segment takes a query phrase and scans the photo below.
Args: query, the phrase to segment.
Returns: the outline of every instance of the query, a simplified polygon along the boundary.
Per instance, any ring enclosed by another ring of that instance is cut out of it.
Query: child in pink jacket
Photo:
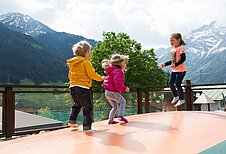
[[[107,100],[108,100],[112,107],[112,108],[109,114],[109,120],[108,124],[115,124],[119,122],[115,121],[114,120],[115,114],[118,108],[118,117],[119,121],[124,121],[122,122],[128,123],[127,119],[124,117],[124,113],[126,104],[126,100],[124,98],[121,94],[123,92],[129,92],[129,87],[125,86],[124,83],[124,70],[126,69],[126,65],[128,61],[128,56],[116,54],[113,54],[110,60],[104,59],[102,62],[102,67],[105,68],[105,71],[107,75],[107,77],[104,81],[103,85],[105,89],[105,96]]]

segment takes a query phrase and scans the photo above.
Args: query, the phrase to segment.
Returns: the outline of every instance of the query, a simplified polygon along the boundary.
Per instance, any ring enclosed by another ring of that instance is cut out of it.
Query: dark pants
[[[184,72],[172,72],[170,77],[169,84],[170,87],[173,95],[173,97],[177,97],[179,94],[179,100],[184,100],[183,90],[181,86],[182,81],[186,73],[186,71]],[[177,88],[177,90],[175,89]],[[175,87],[176,85],[176,88]]]
[[[87,130],[91,129],[91,127],[93,120],[93,106],[91,102],[91,91],[92,90],[79,87],[75,86],[77,87],[74,87],[70,88],[70,93],[74,102],[74,103],[71,110],[71,114],[69,120],[70,123],[76,123],[77,118],[79,113],[82,107],[83,109],[83,130]]]

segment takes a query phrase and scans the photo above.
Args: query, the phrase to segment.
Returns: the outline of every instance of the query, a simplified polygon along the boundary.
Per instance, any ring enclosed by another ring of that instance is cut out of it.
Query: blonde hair
[[[113,54],[111,57],[111,59],[106,59],[102,60],[102,68],[106,69],[107,67],[111,66],[115,66],[121,68],[121,62],[124,61],[125,61],[127,65],[129,58],[129,56],[117,54]]]
[[[72,46],[73,54],[76,56],[81,56],[85,57],[85,54],[86,52],[91,50],[91,46],[87,41],[83,40],[84,41],[81,41],[77,43]]]

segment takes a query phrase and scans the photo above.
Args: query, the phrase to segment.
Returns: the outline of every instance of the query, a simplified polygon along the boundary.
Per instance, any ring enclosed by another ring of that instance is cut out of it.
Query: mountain
[[[86,40],[94,47],[96,43],[96,41],[95,40],[87,39],[81,36],[77,35],[75,35],[63,32],[54,32],[56,33],[52,33],[42,34],[37,36],[34,38],[46,47],[55,52],[55,54],[62,58],[64,61],[70,57],[72,57],[73,56],[72,49],[71,49],[74,43],[76,43],[82,40]]]
[[[200,84],[201,83],[222,83],[226,81],[226,65],[225,67],[226,61],[226,27],[221,27],[214,21],[208,25],[204,25],[199,28],[192,31],[187,35],[183,37],[183,38],[187,44],[185,47],[186,53],[187,74],[186,74],[185,78],[190,80],[194,83]],[[158,58],[158,62],[159,64],[166,61],[170,59],[170,53],[171,47],[167,48],[161,48],[156,50],[155,52]]]
[[[42,46],[43,45],[30,36],[11,30],[2,24],[0,22],[0,31],[1,35],[0,40],[0,83],[12,83],[16,84],[20,83],[20,81],[24,79],[28,79],[32,80],[36,84],[61,81],[67,81],[67,69],[64,61],[60,60],[53,52]]]
[[[0,83],[18,83],[24,79],[29,79],[33,81],[37,84],[44,82],[68,82],[67,73],[68,69],[66,66],[66,59],[67,59],[73,56],[71,48],[73,44],[83,40],[89,41],[92,46],[95,46],[96,42],[95,40],[88,39],[78,35],[75,35],[63,32],[57,32],[51,29],[47,26],[27,15],[24,15],[20,13],[10,13],[6,14],[0,15],[0,24],[1,31],[5,35],[1,35],[0,50],[0,68],[2,68],[0,71]]]
[[[60,58],[64,58],[61,60],[65,60],[73,56],[71,48],[74,44],[82,40],[87,40],[93,46],[95,46],[96,42],[95,40],[85,38],[82,36],[71,34],[64,32],[57,32],[51,29],[47,26],[27,15],[22,14],[13,12],[14,13],[11,13],[0,15],[0,22],[12,30],[23,33],[24,34],[29,35],[36,39],[38,41],[44,46],[55,52],[55,54]]]
[[[13,83],[17,83],[23,79],[30,79],[38,83],[44,82],[67,81],[67,67],[65,67],[65,60],[73,56],[71,48],[73,44],[85,39],[89,41],[94,48],[96,41],[94,40],[88,39],[78,35],[71,34],[64,32],[57,32],[51,29],[47,26],[27,15],[24,15],[20,13],[7,13],[9,14],[0,15],[1,30],[0,55],[0,82],[5,83],[9,81]],[[192,31],[187,35],[183,37],[187,45],[185,46],[187,59],[186,62],[188,70],[185,79],[189,79],[194,83],[221,83],[226,81],[226,27],[220,27],[215,21],[207,25],[204,25]],[[171,47],[166,48],[160,48],[155,51],[158,58],[158,62],[159,64],[170,59],[170,53]],[[43,69],[51,68],[54,62],[57,67],[52,70],[57,69],[62,70],[50,73],[54,75],[47,78],[48,71]],[[34,57],[30,62],[25,64],[26,61],[29,61],[29,55]],[[15,58],[24,58],[27,60],[18,60]],[[20,70],[25,71],[24,75]],[[32,72],[28,76],[27,72]],[[37,77],[36,72],[40,72]],[[31,54],[33,52],[39,54]],[[46,61],[50,61],[49,65]],[[169,67],[166,71],[170,71]],[[24,64],[23,67],[19,64]],[[43,71],[39,70],[42,68]]]
[[[16,13],[14,12],[12,13],[11,13],[0,15],[0,22],[4,24],[4,25],[12,30],[16,31],[32,36],[37,36],[41,34],[52,33],[56,32],[55,31],[51,29],[47,26],[38,21],[27,15],[24,15],[20,13]]]

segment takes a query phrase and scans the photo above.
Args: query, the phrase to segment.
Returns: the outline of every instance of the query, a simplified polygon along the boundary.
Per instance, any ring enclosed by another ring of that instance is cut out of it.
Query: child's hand
[[[174,69],[175,65],[173,62],[171,65]]]
[[[126,92],[129,92],[130,90],[130,88],[128,86],[126,89]]]
[[[165,66],[164,62],[163,64],[162,62],[161,67],[164,68]]]
[[[101,76],[102,80],[102,81],[107,79],[107,77],[105,76]]]

